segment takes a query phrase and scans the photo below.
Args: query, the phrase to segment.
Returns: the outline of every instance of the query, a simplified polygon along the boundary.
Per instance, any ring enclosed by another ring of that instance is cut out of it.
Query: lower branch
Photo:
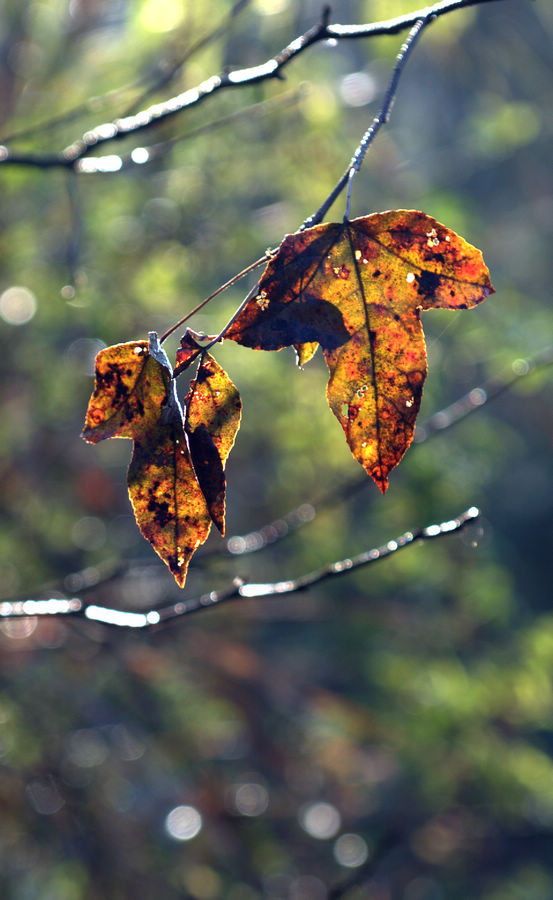
[[[236,580],[231,588],[223,591],[213,591],[200,596],[146,611],[123,611],[91,604],[78,598],[11,601],[0,602],[0,619],[9,619],[33,616],[68,616],[82,618],[117,627],[136,629],[151,629],[165,622],[230,601],[245,598],[267,598],[301,592],[331,578],[339,577],[388,557],[416,542],[424,542],[460,531],[477,520],[480,514],[476,507],[471,507],[453,519],[405,533],[381,546],[364,552],[356,556],[331,563],[322,568],[293,579],[271,583],[246,583],[240,579]]]

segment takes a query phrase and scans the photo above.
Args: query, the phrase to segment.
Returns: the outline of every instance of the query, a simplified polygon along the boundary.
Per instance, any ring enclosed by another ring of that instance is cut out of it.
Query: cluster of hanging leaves
[[[398,464],[411,443],[427,371],[426,351],[419,311],[434,308],[465,309],[474,307],[494,291],[481,253],[456,234],[422,212],[401,210],[376,214],[341,223],[327,223],[285,237],[276,254],[270,259],[253,295],[225,331],[224,337],[251,348],[271,351],[294,345],[300,366],[309,362],[320,344],[329,372],[326,394],[330,408],[342,426],[351,452],[383,493],[387,490],[389,472]],[[86,415],[83,439],[94,443],[108,437],[129,437],[135,442],[128,474],[129,495],[140,530],[183,587],[191,555],[207,539],[212,521],[224,535],[225,464],[239,427],[241,406],[238,392],[226,374],[189,329],[182,340],[173,372],[155,332],[146,340],[108,347],[97,355],[95,388]],[[199,365],[182,408],[178,398],[174,380],[197,359]]]
[[[130,498],[136,520],[143,535],[172,572],[179,586],[184,586],[189,562],[196,549],[207,540],[212,521],[224,535],[225,495],[224,467],[240,424],[241,404],[238,392],[224,371],[211,356],[195,347],[195,355],[201,358],[184,405],[185,415],[178,399],[172,369],[156,334],[151,332],[148,341],[136,341],[113,346],[101,351],[96,357],[95,388],[88,407],[83,434],[85,440],[94,443],[109,437],[132,437],[134,444],[127,479]]]

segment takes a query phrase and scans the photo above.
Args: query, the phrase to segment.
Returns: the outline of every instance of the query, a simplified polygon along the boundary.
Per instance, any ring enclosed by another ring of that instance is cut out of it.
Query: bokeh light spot
[[[81,768],[92,768],[97,766],[104,762],[108,755],[109,750],[103,735],[96,729],[79,729],[71,735],[68,748],[68,757],[73,764]]]
[[[265,787],[258,783],[251,782],[238,785],[235,790],[234,803],[237,811],[242,815],[253,817],[258,816],[265,812],[268,806],[269,800],[269,796]]]
[[[95,366],[95,361],[96,355],[107,346],[102,340],[94,338],[78,338],[70,344],[66,351],[67,358],[73,363],[78,372],[90,376],[94,376]]]
[[[300,814],[300,823],[304,830],[312,837],[322,840],[334,837],[340,828],[341,822],[341,818],[339,812],[332,804],[324,802],[317,802],[304,807]]]
[[[281,13],[289,6],[289,0],[255,0],[255,8],[260,14],[269,16]]]
[[[30,616],[21,619],[15,618],[10,620],[4,621],[0,623],[0,631],[8,638],[12,640],[24,640],[28,638],[33,634],[37,627],[38,621],[36,617]]]
[[[376,92],[376,87],[374,79],[366,72],[360,71],[347,74],[341,81],[339,89],[340,95],[346,105],[352,107],[361,107],[368,104],[374,99]]]
[[[81,549],[91,551],[99,548],[105,543],[106,537],[106,529],[104,523],[100,518],[93,516],[86,516],[78,520],[74,525],[71,531],[72,543]]]
[[[140,24],[147,30],[155,33],[167,32],[174,29],[182,22],[185,11],[185,5],[179,0],[146,0],[139,15]]]
[[[185,841],[194,838],[200,831],[202,827],[202,818],[198,810],[191,806],[185,805],[175,807],[170,811],[165,820],[165,828],[170,837],[176,840]]]
[[[0,316],[6,323],[17,326],[25,324],[31,320],[36,312],[37,306],[37,302],[33,293],[25,287],[19,286],[12,286],[4,291],[0,296]]]
[[[339,864],[346,867],[353,868],[360,866],[367,860],[369,853],[367,842],[360,835],[353,833],[347,833],[340,836],[335,843],[334,848],[334,856]]]

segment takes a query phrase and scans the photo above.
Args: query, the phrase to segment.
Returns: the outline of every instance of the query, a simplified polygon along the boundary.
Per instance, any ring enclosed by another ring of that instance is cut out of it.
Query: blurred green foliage
[[[553,747],[552,484],[553,400],[549,370],[529,377],[455,427],[412,447],[382,498],[371,483],[350,495],[339,489],[359,472],[324,401],[325,369],[319,357],[299,372],[290,352],[263,354],[224,344],[218,356],[243,394],[244,422],[228,466],[229,534],[247,533],[336,487],[340,498],[292,536],[250,557],[197,556],[186,594],[227,586],[235,575],[265,580],[290,577],[478,504],[485,519],[470,532],[416,548],[304,595],[221,608],[150,634],[113,632],[89,622],[7,620],[0,625],[0,895],[11,900],[121,900],[128,897],[245,900],[361,900],[548,900],[553,894]],[[340,176],[384,93],[401,36],[314,46],[287,69],[287,79],[227,92],[105,152],[120,153],[178,136],[180,140],[153,161],[112,174],[71,176],[61,171],[3,166],[0,257],[1,453],[0,590],[4,598],[83,595],[105,566],[132,561],[125,576],[102,582],[85,594],[99,604],[135,609],[177,599],[179,593],[132,522],[123,478],[130,446],[115,440],[94,448],[79,441],[95,352],[103,346],[161,331],[312,214]],[[553,7],[507,0],[445,16],[429,28],[406,68],[389,125],[378,137],[354,186],[354,215],[395,207],[424,209],[482,249],[498,293],[472,313],[430,312],[424,315],[430,368],[420,420],[552,342],[550,300],[553,185],[551,130]],[[123,115],[196,42],[226,20],[230,2],[6,0],[0,6],[0,140],[15,151],[56,152],[97,124]],[[146,104],[178,93],[223,69],[261,63],[320,18],[320,3],[254,0],[205,43]],[[332,13],[333,21],[363,22],[411,11],[408,1],[343,0]],[[192,323],[197,330],[218,331],[248,290],[243,283],[212,302]]]

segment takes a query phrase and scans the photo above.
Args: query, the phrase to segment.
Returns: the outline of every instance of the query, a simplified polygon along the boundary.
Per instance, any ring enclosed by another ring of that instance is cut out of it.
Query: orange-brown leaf
[[[95,362],[95,387],[89,402],[82,437],[91,444],[111,437],[133,438],[157,423],[163,405],[166,401],[171,374],[150,354],[148,341],[135,341],[109,347],[99,352]]]
[[[184,586],[190,559],[196,550],[208,537],[211,525],[211,520],[207,505],[193,468],[182,423],[177,420],[163,425],[160,420],[156,428],[136,439],[127,478],[129,494],[136,520],[142,534],[151,543],[154,550],[170,569],[180,587]]]
[[[289,345],[321,344],[329,372],[327,400],[343,429],[351,451],[384,493],[389,472],[397,465],[411,442],[427,370],[425,345],[420,318],[420,309],[443,307],[458,309],[474,307],[493,291],[481,253],[456,234],[422,212],[401,210],[370,215],[350,222],[322,225],[285,237],[276,256],[269,262],[258,286],[258,292],[232,324],[224,336],[256,349],[276,350]]]
[[[224,536],[225,526],[225,498],[226,482],[224,472],[226,461],[234,443],[240,423],[241,403],[238,391],[224,370],[207,352],[202,360],[186,401],[186,428],[194,468],[214,523]]]

